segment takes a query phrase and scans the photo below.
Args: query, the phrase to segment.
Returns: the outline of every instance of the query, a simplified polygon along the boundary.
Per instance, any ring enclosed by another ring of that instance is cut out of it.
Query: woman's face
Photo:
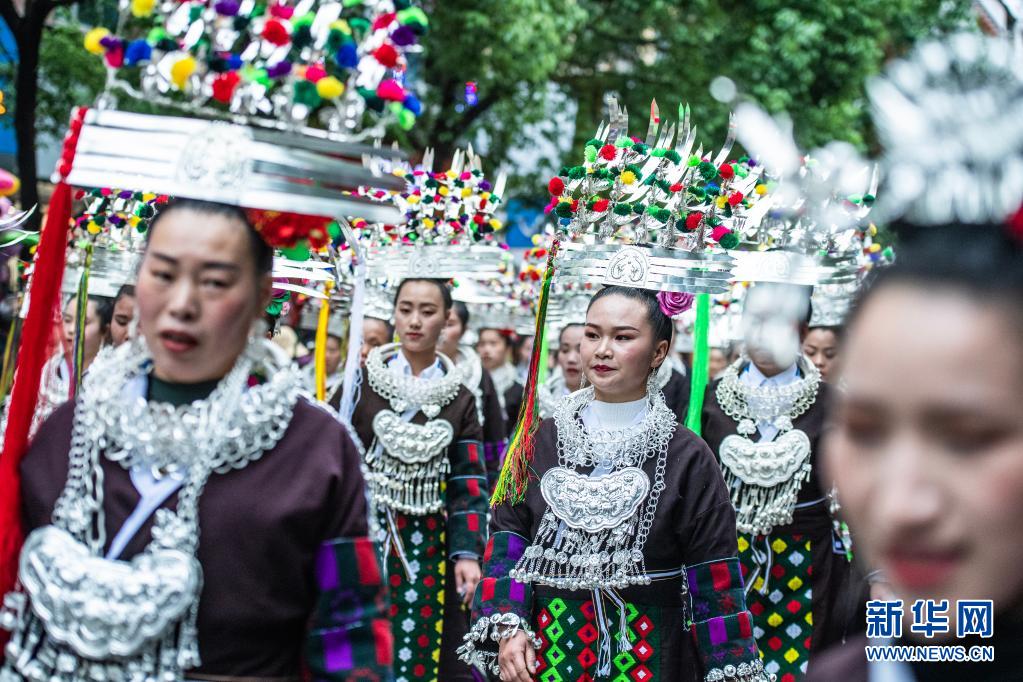
[[[532,336],[527,336],[522,339],[516,353],[516,364],[528,365],[533,351],[534,337]]]
[[[83,372],[89,366],[98,353],[103,344],[105,334],[100,322],[96,301],[88,300],[86,307],[86,316],[82,339],[83,365]],[[70,357],[74,350],[74,342],[77,317],[77,300],[73,298],[65,304],[62,316],[63,342],[66,354]]]
[[[713,379],[723,371],[728,366],[728,358],[723,350],[718,348],[711,348],[709,353],[708,366],[708,373],[710,378]]]
[[[364,318],[363,323],[363,339],[360,354],[360,363],[364,366],[369,353],[372,349],[386,344],[391,342],[391,336],[389,333],[387,324],[381,320],[373,318]]]
[[[493,329],[482,329],[479,334],[477,349],[482,364],[487,371],[492,371],[500,367],[506,362],[508,353],[508,344],[505,337],[498,331]]]
[[[337,337],[328,335],[325,346],[325,371],[327,375],[334,374],[338,369],[341,363],[342,357],[342,341]]]
[[[135,296],[123,295],[115,302],[110,328],[110,334],[114,347],[118,346],[128,340],[130,330],[131,322],[134,316],[135,304]]]
[[[865,306],[847,338],[838,372],[848,389],[837,396],[834,426],[826,442],[827,464],[858,545],[871,567],[884,570],[896,596],[911,603],[918,599],[947,599],[953,605],[949,613],[954,634],[955,600],[992,598],[996,612],[1018,603],[1023,593],[1023,404],[1023,362],[1016,343],[1005,343],[1021,333],[1008,322],[1009,312],[996,305],[981,306],[959,293],[897,284],[878,292]]]
[[[271,276],[257,273],[245,224],[230,217],[199,213],[186,209],[177,209],[161,218],[151,236],[141,267],[136,291],[141,330],[153,355],[155,375],[160,379],[181,383],[193,383],[221,378],[229,371],[245,347],[253,322],[260,318],[271,289]]]
[[[646,393],[646,385],[649,374],[665,360],[669,345],[668,341],[655,342],[652,328],[646,316],[646,307],[622,295],[609,295],[596,300],[589,308],[581,346],[582,363],[588,380],[594,387],[596,399],[608,402],[623,402],[641,399]]]
[[[584,327],[580,325],[572,325],[565,328],[560,335],[557,357],[557,364],[561,369],[565,380],[566,386],[571,392],[579,389],[581,382],[583,367],[582,357],[580,353]]]
[[[837,337],[833,330],[825,328],[815,328],[810,330],[804,338],[802,350],[820,372],[824,381],[829,381],[829,376],[835,364],[839,349]]]
[[[437,286],[432,283],[423,281],[412,281],[402,286],[395,305],[395,327],[403,349],[412,353],[436,352],[437,345],[448,318],[449,311],[445,310],[443,298]]]
[[[454,359],[458,353],[458,349],[461,339],[465,332],[465,328],[460,319],[453,308],[448,312],[444,327],[440,345],[443,353]]]

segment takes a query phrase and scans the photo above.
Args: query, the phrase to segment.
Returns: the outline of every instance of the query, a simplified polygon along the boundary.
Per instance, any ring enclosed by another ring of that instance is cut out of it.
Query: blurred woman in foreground
[[[977,228],[932,228],[922,234],[919,245],[901,249],[899,263],[881,274],[862,299],[852,317],[838,374],[849,390],[838,396],[833,428],[826,444],[827,461],[856,540],[856,552],[883,576],[904,612],[901,634],[893,633],[897,644],[993,645],[995,662],[867,663],[863,646],[891,643],[883,639],[850,641],[811,668],[811,680],[852,680],[881,679],[918,680],[1023,680],[1023,494],[1023,270],[1023,240],[999,226]],[[984,620],[960,616],[957,601],[992,600],[991,637],[983,637]],[[939,602],[931,622],[940,625],[931,638],[912,625],[927,614],[912,612],[916,600]]]

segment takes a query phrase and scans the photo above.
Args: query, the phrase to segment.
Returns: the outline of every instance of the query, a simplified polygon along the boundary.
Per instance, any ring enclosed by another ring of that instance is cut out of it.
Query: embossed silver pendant
[[[454,433],[452,425],[445,420],[429,421],[423,425],[406,422],[397,414],[389,410],[382,410],[375,415],[372,424],[373,432],[387,454],[407,464],[423,464],[442,454],[453,439]]]
[[[31,608],[41,619],[48,635],[59,642],[67,644],[81,656],[92,659],[137,656],[145,646],[166,633],[174,622],[181,620],[198,597],[201,584],[201,567],[197,559],[182,551],[166,549],[144,552],[130,562],[109,560],[91,555],[88,548],[65,531],[53,526],[45,526],[31,533],[27,539],[20,558],[20,579],[29,596]]]
[[[603,476],[589,477],[566,468],[557,467],[548,471],[541,479],[541,494],[555,516],[572,528],[590,531],[605,530],[621,525],[634,515],[650,490],[650,480],[644,471],[636,467],[630,467]]]
[[[723,465],[744,483],[764,487],[771,487],[783,483],[793,477],[810,457],[811,443],[806,433],[800,430],[792,430],[778,435],[772,442],[754,442],[742,436],[730,435],[721,442],[719,454]]]

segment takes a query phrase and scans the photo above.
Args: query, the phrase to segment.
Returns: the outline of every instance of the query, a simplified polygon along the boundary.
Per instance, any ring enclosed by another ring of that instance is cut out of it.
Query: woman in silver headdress
[[[736,550],[735,516],[713,454],[695,434],[678,424],[657,383],[657,371],[668,353],[672,324],[652,291],[613,286],[596,293],[590,303],[580,345],[581,367],[590,385],[561,399],[552,419],[544,419],[536,435],[524,501],[503,500],[494,507],[484,573],[474,604],[474,626],[460,652],[465,662],[484,667],[507,682],[540,679],[644,679],[676,682],[693,680],[701,671],[708,680],[765,681],[752,631],[752,618],[745,608]]]
[[[405,279],[396,290],[394,309],[395,328],[400,342],[377,346],[368,352],[360,398],[351,417],[353,426],[366,447],[365,464],[371,499],[388,545],[387,561],[396,639],[395,679],[400,680],[470,680],[469,671],[452,656],[468,625],[462,605],[470,599],[480,576],[480,564],[486,535],[487,488],[476,399],[464,384],[464,377],[449,357],[437,349],[453,301],[446,282],[434,279]]]
[[[142,336],[96,356],[75,400],[55,410],[21,462],[23,514],[29,532],[21,554],[18,589],[5,597],[0,626],[12,632],[0,678],[6,682],[25,679],[106,680],[298,679],[306,669],[319,679],[349,679],[352,674],[388,675],[390,635],[383,617],[381,572],[369,540],[358,450],[336,418],[303,398],[298,370],[276,365],[258,324],[270,293],[272,253],[237,207],[191,200],[168,203],[151,226],[136,290]]]

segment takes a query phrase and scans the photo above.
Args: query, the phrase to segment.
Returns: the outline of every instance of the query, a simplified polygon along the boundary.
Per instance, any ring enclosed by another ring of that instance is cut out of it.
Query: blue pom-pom
[[[570,225],[572,221],[570,218],[560,218],[559,221],[560,224],[566,226]]]
[[[421,103],[416,96],[410,93],[406,95],[405,99],[403,101],[404,108],[410,111],[417,116],[421,115],[422,107]]]
[[[124,56],[125,64],[129,66],[133,66],[141,62],[149,61],[152,55],[152,47],[143,39],[139,39],[129,43],[125,49]]]
[[[235,54],[231,54],[227,59],[227,65],[230,71],[239,70],[243,65],[242,59],[240,55]]]
[[[335,59],[339,67],[346,68],[355,68],[358,64],[358,56],[356,44],[352,41],[341,46],[338,50]]]

